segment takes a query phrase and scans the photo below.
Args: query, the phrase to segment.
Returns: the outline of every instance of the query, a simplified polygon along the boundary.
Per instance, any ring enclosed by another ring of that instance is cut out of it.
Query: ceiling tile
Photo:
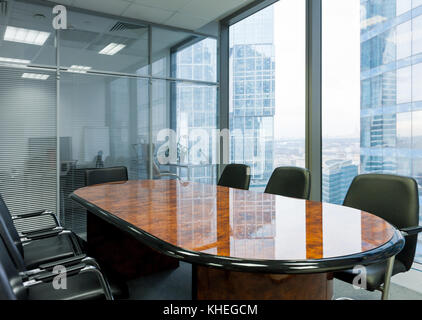
[[[201,27],[210,22],[209,20],[189,15],[185,15],[180,13],[176,13],[176,14],[166,21],[165,20],[165,24],[191,30],[195,30]]]
[[[137,19],[158,23],[162,23],[171,17],[174,11],[172,11],[140,5],[141,4],[131,4],[125,11],[122,15],[126,17]]]
[[[172,11],[176,11],[180,9],[190,2],[193,1],[198,1],[196,0],[133,0],[133,2],[137,4],[144,5],[152,7],[164,9]]]
[[[128,8],[131,2],[124,0],[100,0],[102,1],[94,0],[74,0],[73,5],[76,7],[110,14],[119,15]]]
[[[53,0],[52,2],[64,5],[71,6],[73,4],[74,0]]]
[[[199,17],[206,18],[212,20],[226,14],[229,11],[231,11],[247,3],[249,0],[205,0],[207,1],[199,0],[194,0],[182,8],[181,13],[188,15],[193,15]]]
[[[52,0],[52,1],[85,9],[142,20],[154,23],[162,23],[172,26],[195,30],[217,19],[228,15],[243,6],[255,0]]]

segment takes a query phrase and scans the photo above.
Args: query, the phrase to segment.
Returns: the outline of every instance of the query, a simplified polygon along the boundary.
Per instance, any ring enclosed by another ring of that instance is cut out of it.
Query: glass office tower
[[[372,0],[361,2],[361,145],[360,152],[362,173],[376,172],[385,173],[390,173],[414,177],[418,183],[420,193],[422,189],[422,89],[422,1],[398,0]],[[417,254],[421,256],[421,245]]]
[[[348,189],[353,179],[358,173],[358,166],[353,163],[352,160],[333,159],[327,161],[324,166],[323,173],[324,184],[323,187],[322,192],[324,200],[327,202],[335,204],[342,204]]]
[[[270,6],[231,27],[230,50],[230,62],[231,66],[230,83],[232,87],[230,99],[231,152],[230,156],[231,162],[248,164],[252,170],[251,185],[255,187],[264,187],[272,173],[274,158],[274,126],[275,104],[275,67],[274,30],[274,7]]]
[[[178,175],[182,178],[204,183],[214,183],[216,176],[215,158],[216,154],[216,148],[213,136],[217,127],[217,92],[215,87],[188,83],[178,83],[173,86],[172,113],[171,117],[172,127],[177,133],[177,155],[179,163],[187,163],[196,167],[175,170]],[[172,63],[172,75],[178,78],[205,81],[217,81],[217,43],[215,39],[208,38],[203,40],[185,44],[175,50]]]
[[[323,176],[323,200],[328,202],[342,203],[350,181],[337,172],[342,169],[331,170],[331,166],[336,159],[350,160],[352,164],[359,167],[359,172],[353,168],[349,175],[361,173],[388,173],[414,177],[418,183],[420,193],[422,189],[422,26],[422,0],[361,0],[360,4],[349,0],[341,6],[336,1],[326,0],[323,15],[324,27],[323,84],[326,88],[323,93],[323,157],[324,161]],[[341,21],[344,25],[342,32],[345,38],[340,40],[335,32],[331,31],[339,22],[336,17],[345,10],[346,5],[349,15]],[[352,69],[348,68],[351,63],[354,67],[355,63],[360,63],[360,78],[355,77]],[[418,245],[418,260],[422,261],[422,246]],[[334,99],[336,91],[344,91]],[[348,61],[342,70],[338,67]],[[361,87],[354,88],[359,80]],[[343,49],[348,46],[347,52]],[[341,59],[335,58],[341,55]]]
[[[229,87],[230,162],[243,163],[251,166],[251,187],[258,191],[264,189],[274,169],[279,166],[305,166],[306,55],[306,0],[284,0],[275,3],[230,26],[229,31]]]

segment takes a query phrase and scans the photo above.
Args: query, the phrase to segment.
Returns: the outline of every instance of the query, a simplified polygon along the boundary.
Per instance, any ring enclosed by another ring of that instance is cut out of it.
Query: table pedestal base
[[[333,277],[331,273],[292,275],[238,272],[228,271],[199,266],[193,266],[193,298],[200,300],[330,300],[333,296]]]
[[[87,236],[88,254],[98,260],[100,264],[106,271],[117,279],[124,281],[138,278],[142,276],[167,270],[176,269],[179,265],[179,261],[173,258],[168,257],[156,251],[145,245],[128,233],[107,222],[88,211],[87,222]]]

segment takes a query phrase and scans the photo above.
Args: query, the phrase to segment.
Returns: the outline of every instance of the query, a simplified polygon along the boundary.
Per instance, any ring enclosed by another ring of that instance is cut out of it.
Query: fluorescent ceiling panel
[[[111,43],[108,45],[103,49],[99,52],[99,54],[108,55],[114,55],[118,52],[122,50],[122,49],[126,47],[127,46],[123,44]]]
[[[28,73],[24,73],[22,76],[22,78],[30,79],[43,80],[47,80],[49,77],[49,75],[43,74]]]
[[[4,57],[0,57],[0,63],[4,63],[21,64],[29,64],[30,62],[30,60],[17,59]]]
[[[46,41],[50,35],[50,32],[45,32],[34,30],[9,26],[5,30],[4,39],[5,41],[9,41],[21,43],[37,45],[42,46]]]
[[[68,71],[78,73],[87,73],[88,70],[92,69],[92,68],[88,66],[72,65],[69,69],[68,67]]]

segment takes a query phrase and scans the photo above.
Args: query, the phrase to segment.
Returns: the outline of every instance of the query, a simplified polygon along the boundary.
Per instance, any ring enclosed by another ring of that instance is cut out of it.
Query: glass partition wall
[[[56,210],[57,198],[57,111],[56,104],[57,87],[55,67],[56,57],[56,49],[54,43],[55,33],[50,20],[41,18],[51,16],[51,8],[18,2],[12,2],[6,16],[2,11],[0,19],[0,193],[13,214],[27,213],[44,209]]]
[[[23,213],[41,209],[57,210],[63,225],[84,237],[86,230],[86,215],[84,210],[68,198],[71,192],[85,185],[85,169],[126,165],[130,179],[167,179],[166,173],[177,175],[182,179],[215,183],[215,166],[193,154],[199,154],[207,160],[215,158],[213,145],[198,147],[191,130],[217,128],[217,42],[215,38],[179,30],[67,8],[67,29],[54,30],[52,26],[52,6],[16,0],[10,3],[5,18],[0,17],[0,90],[1,94],[0,123],[1,139],[0,162],[0,191],[13,213]],[[190,43],[192,62],[181,70],[179,60],[174,58],[182,47]],[[184,144],[170,145],[173,136],[186,138]],[[195,165],[195,169],[185,172],[188,165]],[[185,92],[191,93],[192,99],[188,101]],[[191,76],[185,72],[190,66]],[[18,35],[25,31],[26,38]]]

